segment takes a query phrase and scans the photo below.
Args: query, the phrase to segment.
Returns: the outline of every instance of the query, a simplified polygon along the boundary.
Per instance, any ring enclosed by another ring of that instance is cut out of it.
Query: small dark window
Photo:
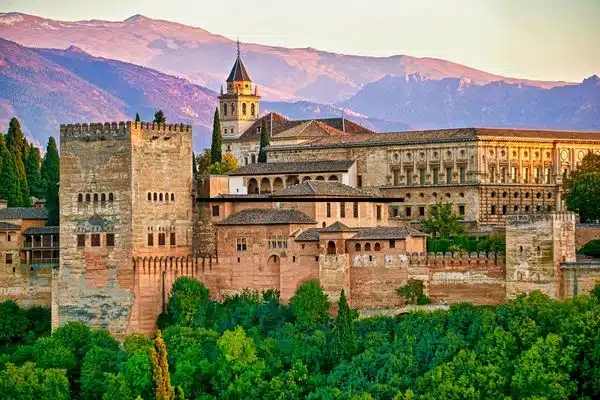
[[[331,218],[331,203],[326,203],[327,217],[327,218]]]
[[[98,194],[96,193],[94,193],[93,197],[93,201],[96,202],[98,202]]]
[[[218,205],[214,205],[213,207],[212,205],[212,216],[214,217],[218,217],[219,215],[219,207]]]
[[[294,257],[293,255],[293,261],[295,264],[296,259],[295,255]]]
[[[527,214],[530,210],[530,206],[528,205],[527,205],[526,204],[524,212],[525,211]]]
[[[382,218],[382,207],[379,205],[377,205],[376,208],[376,214],[377,220],[381,220]]]
[[[374,251],[381,251],[381,246],[379,242],[376,242],[374,246]]]
[[[319,257],[317,255],[315,258],[315,261],[319,261]]]
[[[419,216],[425,216],[425,207],[421,206],[420,208],[419,206]]]
[[[89,193],[87,193],[86,196],[86,202],[90,202],[91,201],[91,197]]]
[[[159,232],[158,237],[158,245],[161,246],[165,246],[166,242],[166,234],[163,232]]]
[[[155,192],[154,191],[153,197],[153,201],[157,201],[158,199],[157,193]]]
[[[9,265],[13,263],[13,254],[9,253],[7,253],[6,256],[6,264]]]
[[[519,206],[517,205],[516,204],[513,208],[514,213],[515,212],[518,212],[519,210]]]
[[[361,250],[361,245],[360,243],[356,243],[355,246],[355,250],[356,252],[360,252]]]
[[[152,232],[149,232],[148,235],[147,242],[150,247],[154,246],[154,237]]]
[[[163,194],[161,193],[159,193],[159,201],[162,202],[163,200]]]
[[[108,197],[108,201],[111,202],[113,202],[114,201],[114,197],[113,193],[109,193]]]
[[[170,197],[171,201],[175,201],[175,197],[174,193],[171,193]]]
[[[77,247],[85,247],[86,241],[86,235],[84,234],[78,234],[77,237]]]
[[[340,216],[341,218],[345,218],[346,217],[345,208],[345,202],[341,202],[340,205]]]
[[[389,243],[389,248],[395,248],[395,244],[396,244],[395,240],[390,240]]]
[[[174,232],[170,232],[170,244],[171,246],[175,246],[176,244],[176,233]]]
[[[502,208],[502,213],[503,215],[507,215],[507,205],[503,205]]]
[[[411,217],[412,213],[412,210],[410,206],[409,206],[405,207],[406,218],[407,217]]]
[[[114,233],[107,233],[106,236],[106,246],[109,247],[114,247],[115,240],[115,236]]]
[[[152,199],[152,195],[149,191],[147,197],[148,201],[151,201]]]
[[[353,217],[355,218],[359,218],[359,204],[358,202],[354,202],[353,207]]]
[[[497,206],[493,205],[491,207],[491,215],[496,215],[496,207]]]
[[[80,194],[78,194],[78,202],[83,202],[83,196],[80,192]]]
[[[363,176],[359,175],[357,177],[357,185],[358,187],[362,187],[363,183],[362,181],[362,177]]]
[[[100,234],[92,234],[91,237],[91,246],[94,247],[99,247],[101,244]]]
[[[106,202],[106,195],[107,194],[103,193],[101,195],[101,202]]]
[[[463,205],[459,205],[459,215],[464,216],[465,212],[465,206]]]
[[[371,251],[371,247],[370,243],[366,243],[364,247],[365,251]]]

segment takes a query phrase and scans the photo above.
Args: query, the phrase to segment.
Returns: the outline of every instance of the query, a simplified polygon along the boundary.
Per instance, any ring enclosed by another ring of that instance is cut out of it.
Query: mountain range
[[[136,15],[123,21],[59,21],[18,13],[0,13],[0,62],[0,128],[14,115],[21,118],[29,135],[43,142],[50,134],[56,135],[59,123],[131,119],[137,111],[146,119],[151,119],[154,111],[162,107],[170,121],[190,123],[195,127],[197,148],[208,143],[217,93],[234,61],[236,49],[234,41],[198,28]],[[499,76],[440,59],[406,56],[368,57],[337,54],[309,48],[292,49],[254,44],[241,44],[242,58],[263,99],[261,111],[277,111],[291,118],[311,118],[344,115],[374,129],[389,131],[474,125],[569,129],[600,129],[600,86],[596,75],[580,83],[525,80]]]

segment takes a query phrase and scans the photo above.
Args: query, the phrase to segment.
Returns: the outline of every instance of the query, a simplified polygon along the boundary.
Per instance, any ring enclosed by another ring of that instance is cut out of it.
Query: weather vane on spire
[[[240,57],[240,45],[239,36],[237,39],[237,56]]]

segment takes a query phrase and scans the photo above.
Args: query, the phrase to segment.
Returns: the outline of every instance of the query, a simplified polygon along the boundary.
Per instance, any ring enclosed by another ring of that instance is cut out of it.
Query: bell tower
[[[222,86],[219,98],[219,110],[223,139],[236,139],[258,118],[259,112],[259,98],[256,85],[253,85],[240,56],[240,43],[238,39],[237,44],[237,57],[226,82],[226,92],[224,92]]]

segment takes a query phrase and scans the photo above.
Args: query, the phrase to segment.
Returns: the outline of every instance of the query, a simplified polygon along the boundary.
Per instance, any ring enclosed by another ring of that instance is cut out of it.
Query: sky
[[[288,47],[308,47],[340,53],[373,56],[405,55],[440,58],[508,77],[548,80],[580,81],[594,74],[600,74],[600,0],[326,0],[209,0],[102,0],[0,0],[0,12],[16,11],[59,20],[79,20],[100,19],[116,21],[125,19],[135,14],[192,25],[234,39],[239,36],[241,41]]]

